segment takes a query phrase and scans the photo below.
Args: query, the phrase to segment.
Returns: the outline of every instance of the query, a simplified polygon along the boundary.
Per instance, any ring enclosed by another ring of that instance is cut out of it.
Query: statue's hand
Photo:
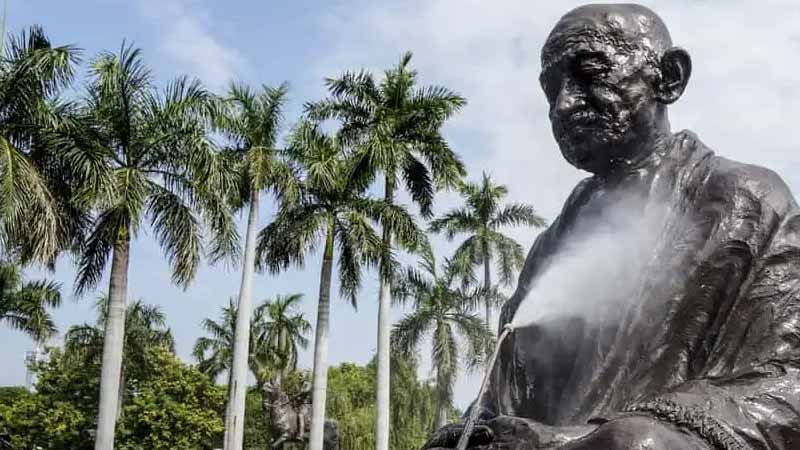
[[[498,416],[479,423],[475,428],[469,442],[468,450],[527,450],[553,448],[576,439],[589,433],[595,429],[595,425],[559,427],[550,426],[525,418],[510,416]],[[452,424],[444,427],[436,432],[430,440],[423,446],[423,450],[432,450],[451,449],[455,448],[463,430],[463,424]]]
[[[704,441],[690,433],[673,426],[648,417],[640,416],[629,416],[610,421],[600,426],[593,432],[560,448],[560,450],[638,450],[642,449],[661,450],[709,450],[710,448]]]
[[[456,446],[463,432],[464,424],[458,423],[454,423],[445,426],[434,432],[430,439],[423,445],[422,450],[454,449]],[[491,429],[482,423],[478,423],[474,428],[471,436],[468,442],[468,449],[485,447],[492,442],[494,435]]]

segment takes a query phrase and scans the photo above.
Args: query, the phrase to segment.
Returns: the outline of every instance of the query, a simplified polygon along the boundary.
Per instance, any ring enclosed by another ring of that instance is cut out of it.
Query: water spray
[[[481,406],[483,397],[490,377],[493,371],[496,360],[502,344],[507,336],[514,332],[514,328],[510,322],[503,326],[503,331],[500,335],[497,341],[496,346],[485,372],[476,401],[473,405],[462,433],[456,446],[456,450],[465,450],[467,446],[470,437],[473,431]]]

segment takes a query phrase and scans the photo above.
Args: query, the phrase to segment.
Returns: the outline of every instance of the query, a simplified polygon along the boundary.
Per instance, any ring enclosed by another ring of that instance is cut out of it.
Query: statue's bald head
[[[542,70],[540,81],[550,104],[550,116],[555,136],[567,160],[578,167],[598,173],[635,165],[652,150],[653,143],[669,133],[666,106],[680,98],[687,84],[691,70],[691,61],[687,52],[673,46],[667,27],[655,12],[643,6],[630,4],[591,4],[574,9],[563,16],[548,36],[542,51]]]
[[[591,4],[576,8],[564,15],[552,30],[545,43],[542,53],[542,67],[546,66],[558,59],[564,48],[581,40],[592,45],[614,46],[620,52],[640,53],[653,63],[657,63],[667,50],[672,47],[671,36],[665,24],[655,12],[644,6],[633,4]]]

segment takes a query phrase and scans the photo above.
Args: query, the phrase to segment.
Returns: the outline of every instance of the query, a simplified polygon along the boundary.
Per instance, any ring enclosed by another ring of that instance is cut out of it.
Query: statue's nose
[[[583,94],[577,84],[567,79],[562,84],[561,88],[551,108],[551,119],[562,117],[572,112],[585,106],[585,102]]]

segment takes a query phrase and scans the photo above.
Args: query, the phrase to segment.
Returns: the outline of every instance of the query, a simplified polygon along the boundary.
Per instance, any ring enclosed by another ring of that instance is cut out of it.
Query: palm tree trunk
[[[252,294],[252,284],[255,267],[255,255],[256,233],[259,205],[259,193],[251,188],[250,197],[250,206],[246,232],[245,251],[235,324],[234,343],[234,350],[231,381],[229,385],[229,412],[226,424],[226,442],[224,448],[228,450],[242,450],[243,442],[244,419],[248,369]]]
[[[485,300],[485,312],[486,328],[491,331],[492,329],[492,306],[489,294],[491,287],[490,259],[487,250],[484,253],[484,280]]]
[[[95,450],[114,450],[114,437],[119,398],[120,380],[123,350],[127,291],[127,283],[130,249],[130,241],[127,232],[114,243],[109,286],[108,309],[104,334],[101,379],[98,417],[95,446]]]
[[[389,450],[390,396],[390,337],[391,325],[390,320],[391,298],[391,290],[390,281],[384,277],[388,260],[383,258],[379,270],[379,299],[377,345],[377,378],[376,421],[376,450]],[[385,201],[393,205],[394,174],[386,175],[385,192]],[[391,231],[384,226],[383,235],[384,245],[390,250],[392,240]]]
[[[440,365],[436,370],[437,374],[436,376],[437,380],[436,386],[437,400],[437,409],[434,430],[438,430],[447,425],[449,417],[448,416],[448,409],[450,402],[448,401],[444,384],[446,382],[444,379],[443,369]]]
[[[332,276],[334,244],[334,226],[333,217],[331,217],[327,233],[320,280],[320,285],[318,311],[316,327],[312,389],[312,403],[311,430],[309,440],[309,450],[323,450],[323,446],[327,385],[327,367],[331,280]]]

